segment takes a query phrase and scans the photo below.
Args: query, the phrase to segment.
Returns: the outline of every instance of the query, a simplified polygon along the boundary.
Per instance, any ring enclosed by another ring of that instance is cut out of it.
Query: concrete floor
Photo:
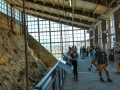
[[[105,72],[103,72],[103,78],[105,81],[106,82],[101,82],[99,79],[98,71],[95,71],[95,70],[93,67],[90,73],[90,70],[89,72],[87,68],[90,67],[91,58],[80,59],[79,57],[78,64],[78,81],[74,81],[73,76],[73,74],[66,74],[63,85],[61,90],[120,90],[120,73],[116,73],[115,70],[115,66],[114,61],[110,61],[109,64],[109,70],[110,76],[113,81],[114,82],[107,82],[107,80]]]

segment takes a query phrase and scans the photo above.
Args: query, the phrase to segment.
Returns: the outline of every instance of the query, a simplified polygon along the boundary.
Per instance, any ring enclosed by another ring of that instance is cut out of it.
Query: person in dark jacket
[[[86,49],[83,45],[83,50],[82,48],[83,52],[82,59],[85,59],[86,53]]]
[[[82,58],[83,48],[81,46],[80,48],[80,56],[82,60]]]
[[[74,51],[71,56],[72,59],[73,69],[74,76],[74,80],[78,80],[77,70],[77,66],[78,54],[77,55],[76,51]]]

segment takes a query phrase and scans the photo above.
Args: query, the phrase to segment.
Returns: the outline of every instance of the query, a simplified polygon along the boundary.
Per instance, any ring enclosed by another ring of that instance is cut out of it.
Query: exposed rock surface
[[[19,34],[19,33],[13,30],[6,29],[2,28],[0,28],[0,90],[25,90],[26,86],[26,82],[25,69],[26,65],[25,64],[25,53],[24,36]],[[39,82],[49,69],[50,68],[54,66],[57,61],[51,54],[36,41],[30,36],[28,38],[29,43],[28,44],[28,65],[29,89],[32,90],[33,87]]]
[[[28,44],[31,49],[35,52],[37,56],[36,56],[40,61],[41,59],[41,63],[42,61],[47,67],[48,68],[50,69],[51,68],[55,65],[57,61],[53,55],[51,55],[51,53],[46,50],[40,43],[35,40],[32,36],[28,35]]]

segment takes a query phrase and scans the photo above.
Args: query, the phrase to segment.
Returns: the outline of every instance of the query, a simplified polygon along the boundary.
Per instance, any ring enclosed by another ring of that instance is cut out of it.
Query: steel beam
[[[97,18],[99,15],[98,14],[94,14],[94,18],[93,16],[93,13],[89,12],[89,15],[88,12],[84,12],[84,14],[82,10],[74,10],[74,13],[80,15],[93,18],[97,19]],[[36,1],[36,3],[32,0],[27,0],[26,2],[39,5],[42,6],[48,7],[49,8],[58,9],[58,6],[54,6],[51,4],[47,4],[49,3],[43,4],[42,2]],[[68,8],[64,7],[64,10],[63,9],[63,7],[61,6],[59,6],[59,10],[68,12],[71,13],[72,13],[72,9],[70,8]]]

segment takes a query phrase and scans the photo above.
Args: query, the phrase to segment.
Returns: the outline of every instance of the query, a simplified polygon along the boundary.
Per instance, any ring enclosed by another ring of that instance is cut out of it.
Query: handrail
[[[57,66],[59,62],[59,60],[55,65],[44,77],[35,87],[34,89],[39,89],[41,85],[42,86],[44,83],[42,82],[46,82],[45,81],[51,74],[55,69]]]
[[[58,64],[60,64],[58,63],[62,61],[58,61],[54,66],[44,77],[34,88],[33,90],[60,90],[63,83],[63,80],[65,76],[65,71],[63,69],[59,68]]]

